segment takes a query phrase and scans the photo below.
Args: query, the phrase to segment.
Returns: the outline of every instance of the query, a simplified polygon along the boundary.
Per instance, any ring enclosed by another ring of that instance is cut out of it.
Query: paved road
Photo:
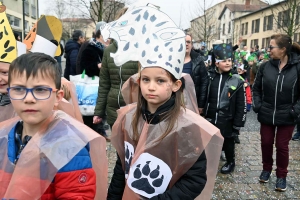
[[[288,188],[286,192],[282,193],[274,191],[276,178],[274,170],[270,182],[265,184],[258,183],[258,177],[260,174],[262,169],[261,158],[260,139],[259,130],[259,124],[256,119],[256,114],[253,112],[249,112],[247,118],[247,122],[245,127],[241,132],[240,138],[241,144],[236,144],[236,165],[235,172],[229,175],[225,175],[218,173],[216,180],[215,188],[212,199],[300,199],[300,141],[290,141],[290,156],[289,172],[287,180]],[[116,159],[116,154],[114,149],[109,142],[107,145],[107,154],[109,162],[109,183],[111,178]],[[219,170],[224,163],[225,162],[220,161]]]

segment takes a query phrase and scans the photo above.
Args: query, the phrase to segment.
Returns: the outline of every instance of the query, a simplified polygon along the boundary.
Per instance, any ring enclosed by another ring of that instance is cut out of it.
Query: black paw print
[[[159,187],[162,185],[164,177],[163,175],[159,178],[158,179],[160,172],[159,173],[160,168],[158,164],[157,167],[155,170],[151,171],[149,165],[149,163],[152,161],[147,161],[142,170],[140,169],[141,165],[139,163],[133,174],[133,177],[138,180],[133,181],[131,184],[132,187],[145,192],[148,194],[153,194],[155,191],[154,187]],[[146,178],[142,178],[142,175],[147,176]],[[153,182],[151,179],[156,179]],[[152,181],[152,183],[152,184],[149,183]]]
[[[127,145],[126,144],[125,159],[125,174],[128,174],[129,172],[130,167],[132,159],[132,152],[130,152]]]

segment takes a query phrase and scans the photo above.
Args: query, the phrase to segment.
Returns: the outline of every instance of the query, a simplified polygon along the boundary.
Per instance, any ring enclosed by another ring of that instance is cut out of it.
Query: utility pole
[[[22,42],[25,37],[25,0],[22,0],[23,6],[22,4],[23,9],[22,7],[23,11],[23,25],[22,38]]]

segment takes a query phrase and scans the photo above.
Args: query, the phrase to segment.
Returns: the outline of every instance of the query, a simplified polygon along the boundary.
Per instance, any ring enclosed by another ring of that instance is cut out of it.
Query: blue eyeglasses
[[[30,92],[36,100],[45,100],[50,98],[52,92],[56,92],[58,90],[47,87],[39,86],[40,87],[29,88],[18,86],[14,87],[11,87],[7,88],[8,93],[10,98],[13,100],[21,100],[25,99],[29,91]]]

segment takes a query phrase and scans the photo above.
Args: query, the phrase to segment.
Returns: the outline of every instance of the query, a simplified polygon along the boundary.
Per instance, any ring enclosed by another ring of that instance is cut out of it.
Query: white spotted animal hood
[[[143,68],[157,66],[163,68],[173,74],[175,78],[180,79],[183,67],[186,47],[185,44],[185,33],[180,29],[176,25],[170,18],[168,15],[151,6],[140,6],[127,11],[124,15],[117,20],[102,26],[101,28],[101,32],[105,41],[109,38],[116,40],[118,44],[118,48],[117,52],[110,55],[114,60],[115,64],[119,66],[129,61],[139,61]]]

